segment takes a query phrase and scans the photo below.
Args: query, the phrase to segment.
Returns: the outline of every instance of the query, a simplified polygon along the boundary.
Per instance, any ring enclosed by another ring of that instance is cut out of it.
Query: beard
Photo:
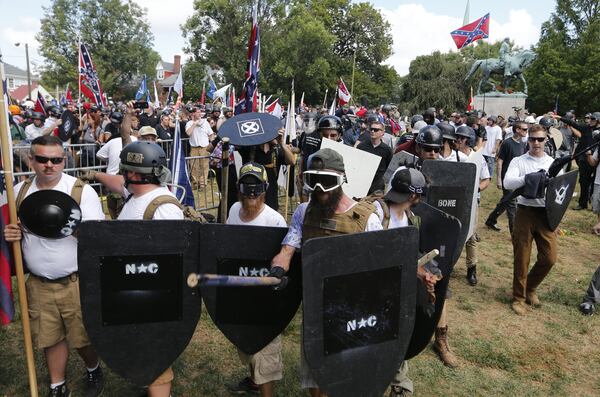
[[[311,193],[311,205],[315,210],[318,214],[319,218],[324,219],[330,218],[334,215],[339,203],[342,199],[343,191],[341,186],[328,193],[328,196],[325,202],[321,202],[319,199],[321,193],[317,193],[317,189]]]
[[[265,200],[265,195],[264,193],[255,198],[244,196],[240,194],[238,198],[241,203],[241,214],[245,219],[252,220],[256,218],[262,210]]]

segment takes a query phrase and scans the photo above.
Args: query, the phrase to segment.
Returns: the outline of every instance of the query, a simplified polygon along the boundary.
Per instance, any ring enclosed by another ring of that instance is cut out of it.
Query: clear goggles
[[[324,192],[328,192],[333,190],[342,185],[344,181],[344,175],[334,172],[328,171],[308,170],[303,173],[303,177],[304,187],[310,191],[314,191],[318,187]]]
[[[252,184],[248,183],[239,183],[238,188],[241,195],[251,197],[259,197],[262,193],[266,192],[267,184],[265,183]]]

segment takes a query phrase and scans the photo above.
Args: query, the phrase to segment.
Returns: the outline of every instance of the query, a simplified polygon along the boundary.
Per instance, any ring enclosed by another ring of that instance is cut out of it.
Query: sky
[[[380,10],[391,26],[394,53],[385,63],[392,65],[401,76],[407,74],[411,60],[420,55],[426,55],[438,50],[444,52],[456,49],[449,33],[462,26],[467,0],[374,0],[370,2]],[[554,0],[510,0],[496,1],[470,0],[470,22],[489,12],[491,15],[490,38],[492,42],[508,37],[519,46],[528,48],[539,40],[541,24],[548,19],[555,6]],[[0,0],[0,49],[6,62],[25,69],[26,64],[24,46],[15,47],[16,42],[28,43],[30,48],[30,60],[33,69],[42,64],[44,59],[37,53],[38,42],[34,38],[40,27],[40,19],[43,15],[43,7],[49,7],[50,0],[30,0],[20,3],[17,8],[12,0]],[[166,7],[164,0],[134,0],[148,10],[147,18],[154,36],[154,47],[165,61],[172,62],[175,54],[183,54],[184,41],[179,27],[193,11],[193,0],[170,0]]]

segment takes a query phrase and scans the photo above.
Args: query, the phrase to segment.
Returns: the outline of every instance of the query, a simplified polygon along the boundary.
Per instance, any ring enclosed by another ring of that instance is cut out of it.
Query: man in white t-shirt
[[[501,127],[497,123],[497,116],[488,116],[487,120],[486,133],[487,139],[484,144],[482,151],[482,155],[483,155],[486,161],[488,170],[490,176],[493,175],[496,154],[502,141],[502,136],[503,136]]]
[[[69,396],[65,378],[69,347],[75,348],[83,359],[87,368],[86,396],[98,396],[103,390],[103,377],[97,355],[88,338],[83,324],[79,296],[77,248],[77,237],[69,236],[62,239],[48,239],[34,235],[27,231],[22,231],[17,224],[8,224],[4,231],[6,241],[21,241],[24,259],[30,271],[30,276],[27,281],[27,295],[29,303],[29,313],[34,344],[44,351],[50,379],[50,396]],[[29,160],[35,174],[31,182],[21,182],[15,188],[15,193],[20,199],[40,190],[55,190],[74,195],[75,178],[62,172],[65,166],[65,153],[61,142],[57,137],[46,135],[33,139],[30,151]],[[81,191],[80,206],[83,220],[101,220],[105,218],[98,195],[90,186],[84,185]],[[22,189],[28,189],[23,193],[19,194]]]
[[[191,114],[191,120],[186,123],[185,130],[186,134],[190,137],[189,142],[191,147],[190,156],[205,156],[204,158],[192,160],[191,174],[192,184],[202,189],[206,187],[209,169],[209,154],[207,147],[213,137],[213,132],[207,120],[203,118],[205,113],[201,110],[197,110]]]
[[[226,224],[254,226],[288,227],[282,215],[265,204],[265,200],[268,181],[266,169],[258,163],[249,162],[240,167],[240,176],[238,182],[238,193],[239,201],[232,205]],[[260,392],[262,396],[269,397],[273,395],[274,382],[282,379],[283,373],[282,348],[282,342],[280,334],[259,352],[253,355],[246,355],[238,349],[238,353],[243,363],[249,366],[251,376],[244,379],[237,384],[228,388],[234,393]]]

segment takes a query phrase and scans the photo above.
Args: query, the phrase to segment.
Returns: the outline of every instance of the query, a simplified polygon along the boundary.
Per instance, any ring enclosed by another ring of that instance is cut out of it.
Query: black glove
[[[270,270],[269,275],[270,277],[274,277],[279,279],[281,280],[279,284],[274,286],[273,287],[274,290],[278,291],[284,289],[287,285],[289,280],[287,276],[285,276],[285,270],[280,266],[273,266]]]

